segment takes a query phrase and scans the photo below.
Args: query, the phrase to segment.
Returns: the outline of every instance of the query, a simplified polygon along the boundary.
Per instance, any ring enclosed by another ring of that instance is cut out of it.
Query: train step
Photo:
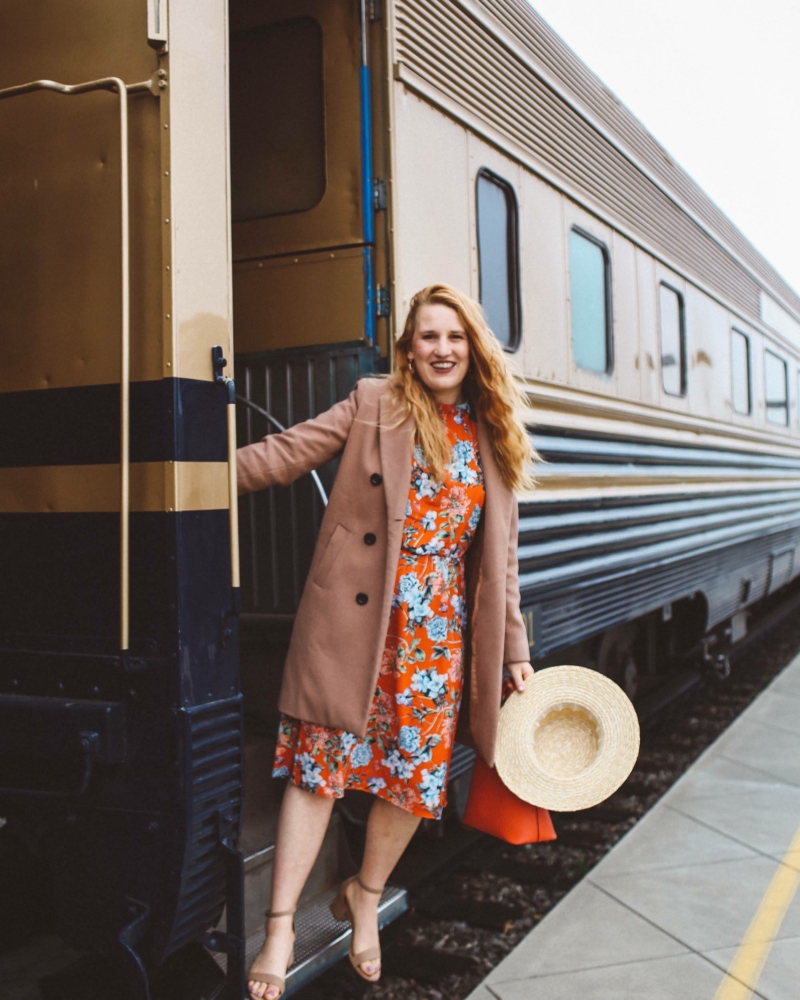
[[[339,887],[332,887],[301,903],[296,916],[297,939],[295,946],[295,963],[287,973],[285,998],[287,998],[346,955],[350,946],[351,929],[349,924],[336,921],[330,911],[330,904]],[[388,885],[384,890],[378,908],[379,926],[383,927],[401,915],[408,907],[406,889]],[[262,927],[247,937],[246,948],[246,968],[249,968],[264,943],[265,933]],[[215,952],[214,957],[222,969],[226,969],[226,956]]]

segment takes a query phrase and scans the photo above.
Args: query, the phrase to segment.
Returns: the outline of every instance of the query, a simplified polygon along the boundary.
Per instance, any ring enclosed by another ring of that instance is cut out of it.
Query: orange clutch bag
[[[490,768],[480,756],[476,756],[471,786],[462,822],[466,825],[496,837],[509,843],[517,845],[555,840],[556,834],[549,812],[545,809],[529,804],[517,796],[504,785],[495,768]]]

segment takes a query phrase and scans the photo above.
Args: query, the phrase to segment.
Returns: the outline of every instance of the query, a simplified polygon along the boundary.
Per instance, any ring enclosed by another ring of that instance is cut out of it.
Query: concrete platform
[[[640,1000],[793,1000],[800,998],[800,660],[798,656],[650,811],[485,980],[467,1000],[621,1000],[628,997]]]

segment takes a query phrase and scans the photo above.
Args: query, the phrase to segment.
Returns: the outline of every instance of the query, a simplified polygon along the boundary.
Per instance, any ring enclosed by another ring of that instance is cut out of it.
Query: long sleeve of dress
[[[343,449],[357,410],[357,387],[348,397],[316,417],[295,425],[283,432],[269,435],[258,442],[237,449],[237,474],[239,495],[249,493],[275,485],[286,485],[337,456]]]

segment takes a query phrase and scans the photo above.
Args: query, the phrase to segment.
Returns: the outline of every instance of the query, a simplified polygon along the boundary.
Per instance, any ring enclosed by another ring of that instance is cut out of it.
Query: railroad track
[[[343,961],[294,996],[302,1000],[461,1000],[525,937],[530,930],[614,845],[800,650],[800,603],[800,588],[794,588],[782,601],[766,603],[747,637],[728,651],[732,669],[727,680],[716,679],[701,670],[683,670],[668,694],[650,699],[644,711],[641,752],[635,769],[620,790],[605,803],[584,812],[553,816],[559,837],[555,843],[514,847],[462,827],[454,816],[440,824],[441,837],[416,837],[394,880],[408,888],[410,910],[382,932],[384,975],[378,985],[363,984]]]

